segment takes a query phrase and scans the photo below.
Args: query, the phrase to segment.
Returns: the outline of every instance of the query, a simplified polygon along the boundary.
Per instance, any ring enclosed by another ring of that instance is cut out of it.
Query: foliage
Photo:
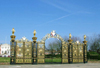
[[[61,58],[63,56],[60,54],[57,55],[51,54],[47,55],[45,55],[45,58],[55,58],[53,57],[57,58]]]
[[[10,57],[0,57],[0,62],[10,62]]]
[[[100,55],[96,52],[93,51],[89,52],[89,54],[91,54]]]
[[[87,54],[87,58],[90,59],[90,55],[88,51]]]
[[[98,55],[98,60],[100,60],[100,55]]]
[[[53,51],[51,50],[61,51],[61,45],[62,47],[61,42],[60,40],[56,40],[52,43],[49,43],[49,47],[48,45],[49,50],[50,50]]]
[[[95,34],[91,37],[90,38],[91,42],[90,40],[90,50],[94,51],[98,51],[96,50],[100,49],[100,34],[96,35]]]
[[[96,52],[92,52],[94,51],[90,52],[87,52],[87,58],[90,59],[96,59],[100,60],[100,55]]]

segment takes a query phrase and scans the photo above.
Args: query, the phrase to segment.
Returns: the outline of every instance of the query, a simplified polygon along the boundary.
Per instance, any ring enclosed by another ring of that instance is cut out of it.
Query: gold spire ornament
[[[14,35],[15,29],[13,27],[12,31],[12,35],[9,37],[11,37],[11,41],[15,42],[14,41],[16,36]]]
[[[71,36],[71,32],[69,35],[69,39],[68,42],[71,43],[72,43],[73,40],[71,40],[72,34]]]
[[[37,38],[35,35],[36,35],[36,30],[35,29],[33,33],[34,35],[33,39],[32,37],[34,44],[36,42]]]
[[[36,30],[34,30],[33,35],[34,33],[34,38],[36,34]]]
[[[69,37],[70,40],[72,36],[70,32]]]
[[[86,35],[84,35],[84,41],[86,41]]]
[[[15,29],[13,27],[12,31],[12,35],[14,35]]]
[[[13,63],[13,58],[12,61]]]
[[[87,44],[86,37],[86,35],[84,35],[84,39],[83,43],[86,44]]]

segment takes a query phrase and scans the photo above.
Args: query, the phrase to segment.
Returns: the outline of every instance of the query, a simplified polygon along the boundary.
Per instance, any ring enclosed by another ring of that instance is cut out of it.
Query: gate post
[[[15,45],[14,47],[15,37],[17,36],[14,35],[15,29],[13,27],[12,31],[12,35],[11,36],[10,35],[11,39],[10,43],[11,41],[10,46],[11,50],[9,51],[11,51],[10,60],[10,64],[14,64],[15,62]]]
[[[33,41],[33,49],[31,50],[33,50],[32,54],[33,52],[33,58],[32,56],[33,60],[33,64],[34,63],[38,62],[35,60],[37,60],[36,57],[36,43],[37,37],[35,37],[36,33],[35,29],[33,33],[34,35],[33,39],[32,37]]]
[[[86,35],[84,35],[84,39],[83,44],[84,42],[83,47],[83,51],[84,59],[84,63],[87,63],[87,46]]]
[[[71,33],[69,34],[69,38],[68,43],[69,41],[68,50],[68,62],[70,63],[74,62],[71,60],[73,59],[72,54],[73,56],[72,52],[73,54],[72,49],[72,42],[73,40],[71,38]]]

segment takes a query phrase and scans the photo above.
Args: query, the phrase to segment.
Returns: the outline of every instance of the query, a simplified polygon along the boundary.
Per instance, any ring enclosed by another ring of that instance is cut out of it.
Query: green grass
[[[96,52],[89,52],[89,54],[100,55]]]
[[[54,61],[52,62],[61,62],[61,58],[56,58],[52,60]]]
[[[61,58],[52,58],[54,59],[50,58],[45,58],[45,62],[61,62]]]
[[[0,57],[0,63],[3,62],[10,62],[10,57]]]
[[[54,60],[47,58],[45,58],[45,62],[52,62]]]

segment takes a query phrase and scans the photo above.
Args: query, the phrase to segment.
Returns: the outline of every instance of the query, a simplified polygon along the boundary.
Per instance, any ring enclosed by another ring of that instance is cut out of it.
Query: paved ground
[[[82,63],[80,64],[44,64],[30,65],[0,65],[0,68],[100,68],[100,63],[84,63],[86,64]]]

